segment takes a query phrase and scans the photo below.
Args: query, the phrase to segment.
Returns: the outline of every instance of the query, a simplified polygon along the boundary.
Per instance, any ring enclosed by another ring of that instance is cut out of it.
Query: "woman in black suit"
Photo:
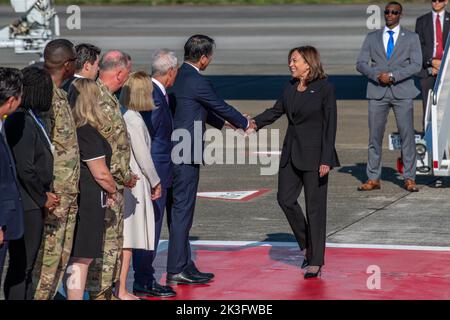
[[[53,82],[47,71],[33,67],[28,67],[22,70],[24,76],[22,102],[18,110],[6,119],[5,126],[5,133],[14,158],[24,211],[24,236],[20,239],[11,241],[9,245],[10,262],[4,285],[5,298],[9,300],[28,300],[33,298],[32,285],[32,273],[41,242],[44,225],[44,215],[46,210],[53,210],[58,204],[58,199],[56,195],[50,192],[53,179],[53,159],[51,142],[39,116],[41,112],[49,111],[52,102]]]
[[[292,49],[289,54],[289,67],[293,78],[286,87],[280,99],[275,103],[274,107],[253,118],[258,129],[271,124],[285,113],[289,123],[283,146],[280,163],[277,199],[286,216],[301,249],[306,249],[305,258],[301,267],[306,268],[305,279],[319,276],[324,260],[326,233],[326,219],[328,174],[330,169],[340,165],[335,148],[335,141],[337,121],[336,99],[334,86],[329,83],[323,70],[318,51],[313,46],[303,46]],[[306,208],[306,220],[298,201],[302,188],[304,188]]]

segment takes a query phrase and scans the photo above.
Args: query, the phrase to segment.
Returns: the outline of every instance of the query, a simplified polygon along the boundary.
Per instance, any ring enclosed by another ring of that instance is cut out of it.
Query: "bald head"
[[[99,64],[100,72],[105,71],[111,71],[115,69],[122,68],[128,68],[129,65],[131,61],[131,57],[127,54],[121,51],[117,50],[113,50],[106,52],[102,57]]]
[[[131,57],[127,54],[121,51],[117,50],[112,50],[105,53],[102,57],[99,63],[99,77],[105,84],[111,92],[114,92],[121,88],[128,77],[131,70]]]

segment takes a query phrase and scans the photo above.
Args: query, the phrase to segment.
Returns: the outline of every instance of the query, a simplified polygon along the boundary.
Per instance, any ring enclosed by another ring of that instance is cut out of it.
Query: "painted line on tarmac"
[[[260,196],[266,193],[271,189],[259,189],[257,190],[249,190],[243,191],[245,190],[237,191],[239,190],[233,191],[225,191],[203,192],[198,192],[197,195],[198,198],[202,198],[216,200],[232,201],[239,202],[245,202]]]
[[[360,244],[338,243],[326,243],[326,248],[336,248],[359,249],[370,249],[393,250],[427,251],[450,251],[450,247],[436,246],[399,245],[391,244]],[[294,247],[298,248],[297,242],[270,242],[248,241],[228,241],[206,240],[189,241],[191,245],[202,246],[261,246],[284,247]],[[167,250],[168,244],[168,240],[161,240],[158,251],[162,251]]]

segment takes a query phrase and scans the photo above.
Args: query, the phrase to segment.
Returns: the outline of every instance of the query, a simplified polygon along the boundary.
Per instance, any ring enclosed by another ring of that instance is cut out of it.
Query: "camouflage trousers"
[[[57,292],[58,288],[66,270],[67,265],[71,255],[77,213],[78,209],[77,200],[77,194],[58,194],[60,197],[60,205],[54,211],[45,218],[44,225],[44,233],[39,253],[36,261],[34,275],[34,281],[37,285],[34,297],[35,300],[48,300],[53,299]]]
[[[121,267],[121,255],[123,247],[123,225],[124,221],[123,216],[124,205],[123,190],[120,190],[117,194],[117,198],[114,205],[106,210],[105,219],[103,257],[101,258],[94,259],[90,266],[86,285],[86,289],[89,293],[91,299],[101,299],[106,296],[108,292],[111,292],[112,285],[119,280]]]

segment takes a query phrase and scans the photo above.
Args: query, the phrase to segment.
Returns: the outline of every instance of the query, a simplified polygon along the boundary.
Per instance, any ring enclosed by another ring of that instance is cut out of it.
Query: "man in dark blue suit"
[[[170,197],[172,185],[173,173],[173,164],[171,160],[172,144],[171,137],[173,130],[173,120],[169,104],[169,99],[166,89],[172,86],[177,75],[178,63],[174,52],[164,49],[155,51],[152,60],[152,68],[153,98],[155,107],[152,111],[140,112],[143,118],[151,136],[151,156],[161,182],[161,197],[153,202],[154,207],[155,225],[155,249],[151,251],[139,249],[133,249],[133,259],[134,279],[133,290],[134,294],[139,296],[146,295],[161,297],[169,297],[177,295],[170,286],[163,286],[158,283],[153,275],[155,271],[152,265],[156,256],[157,250],[158,241],[159,242],[165,207],[170,208]]]
[[[192,225],[199,179],[200,165],[203,161],[203,135],[205,131],[205,122],[220,130],[227,121],[237,129],[249,130],[253,129],[253,123],[217,95],[210,81],[199,73],[207,68],[213,58],[214,40],[204,35],[194,35],[188,39],[184,47],[184,64],[179,68],[177,77],[173,88],[174,100],[174,141],[179,134],[183,135],[187,133],[188,137],[184,136],[181,145],[188,146],[178,154],[179,147],[174,146],[172,158],[174,162],[173,193],[173,203],[171,212],[168,216],[169,226],[169,242],[167,272],[167,284],[201,284],[209,282],[215,274],[200,272],[192,261],[189,240],[189,232]],[[185,138],[191,142],[186,143]]]
[[[13,159],[4,134],[3,121],[4,117],[14,112],[21,103],[22,85],[22,75],[19,70],[10,68],[0,68],[0,283],[1,285],[2,273],[8,244],[8,240],[13,240],[21,238],[23,234],[23,212],[22,203],[16,178],[16,173]]]

